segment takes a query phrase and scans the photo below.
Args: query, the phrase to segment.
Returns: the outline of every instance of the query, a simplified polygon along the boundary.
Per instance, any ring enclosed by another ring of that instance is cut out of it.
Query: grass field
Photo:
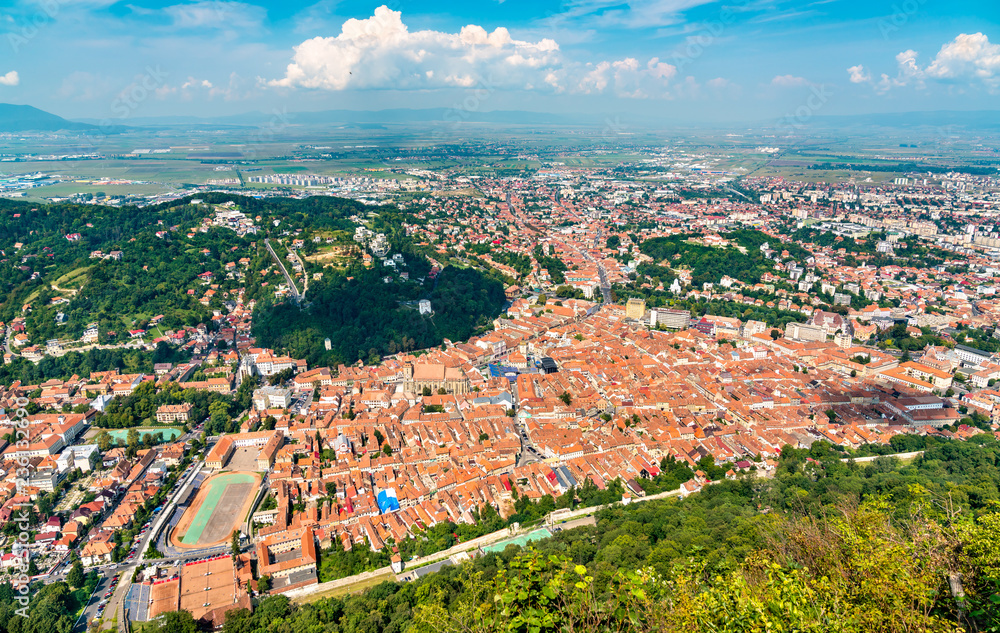
[[[390,572],[383,574],[374,576],[361,581],[321,592],[310,594],[294,601],[301,603],[310,603],[321,599],[341,596],[358,593],[382,583],[382,582],[395,580],[395,575]]]
[[[207,482],[208,488],[203,501],[187,530],[180,541],[186,545],[197,545],[203,533],[227,489],[230,485],[252,484],[257,480],[253,475],[240,473],[229,473],[212,478]]]
[[[75,269],[61,276],[52,283],[63,290],[75,290],[80,288],[87,282],[87,274],[93,266],[84,266]]]

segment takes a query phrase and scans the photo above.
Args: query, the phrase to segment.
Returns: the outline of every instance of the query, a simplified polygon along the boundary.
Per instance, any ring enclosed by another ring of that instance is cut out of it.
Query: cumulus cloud
[[[507,29],[501,27],[489,32],[477,25],[464,26],[458,33],[424,30],[411,32],[403,22],[401,13],[381,6],[367,19],[350,19],[344,23],[340,34],[334,37],[317,37],[298,44],[283,78],[267,81],[267,86],[329,90],[360,89],[412,89],[463,88],[543,90],[553,92],[608,93],[637,97],[662,96],[677,72],[676,67],[654,58],[644,62],[633,58],[587,62],[579,62],[565,58],[555,41],[546,38],[535,41],[515,40]]]
[[[227,83],[214,83],[207,79],[200,79],[190,76],[184,81],[178,85],[166,85],[157,92],[157,97],[163,97],[174,94],[185,100],[191,100],[197,97],[212,99],[223,99],[229,101],[246,99],[259,94],[259,87],[234,72],[230,74]]]
[[[918,62],[918,51],[907,50],[895,55],[897,67],[895,77],[883,72],[877,82],[859,65],[848,69],[851,81],[855,83],[871,83],[877,92],[884,93],[894,88],[912,86],[922,90],[929,82],[944,83],[960,86],[975,86],[984,87],[990,92],[1000,91],[1000,44],[992,44],[984,33],[961,34],[943,46],[927,66],[922,67]]]
[[[866,71],[862,65],[857,65],[848,68],[847,70],[850,75],[850,81],[853,83],[863,83],[871,81],[871,75]]]
[[[7,86],[15,86],[19,85],[20,79],[19,75],[17,71],[10,71],[5,74],[0,76],[0,85]]]
[[[206,0],[187,4],[181,4],[165,7],[164,11],[173,21],[176,26],[184,28],[252,29],[260,26],[266,17],[266,10],[261,7],[240,2],[235,2],[216,0]]]
[[[780,75],[774,77],[771,81],[771,86],[786,87],[804,86],[810,84],[810,82],[804,78],[795,76],[790,74]]]
[[[188,80],[181,85],[182,90],[191,88],[195,87],[199,87],[211,89],[213,85],[209,80],[205,79],[199,81],[192,77],[189,77]]]
[[[961,34],[952,41],[944,45],[926,70],[926,74],[930,77],[942,80],[973,78],[981,81],[995,88],[1000,84],[1000,44],[991,44],[987,36],[982,33]]]

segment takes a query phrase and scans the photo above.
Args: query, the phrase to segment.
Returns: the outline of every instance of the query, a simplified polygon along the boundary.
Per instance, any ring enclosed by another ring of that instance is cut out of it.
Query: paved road
[[[598,271],[600,280],[601,290],[605,304],[609,306],[612,302],[611,290],[610,285],[607,279],[607,274],[603,264],[598,263]]]
[[[544,461],[544,458],[532,442],[527,432],[527,425],[525,421],[519,417],[515,417],[515,427],[518,431],[522,449],[521,450],[517,465],[518,467],[533,463]],[[517,409],[519,401],[517,389],[517,381],[512,384],[512,392],[514,400],[514,408]]]
[[[4,351],[9,354],[13,354],[10,344],[11,333],[12,331],[9,326],[6,330],[4,342]]]
[[[308,274],[306,273],[306,269],[302,260],[299,256],[297,251],[293,249],[289,249],[289,254],[297,263],[302,272],[303,280],[303,289],[299,300],[303,302],[308,291]]]
[[[264,241],[266,247],[273,258],[280,268],[284,276],[291,293],[296,304],[298,304],[300,300],[300,296],[298,290],[280,258],[273,249],[267,237]]]
[[[577,250],[587,260],[597,265],[600,282],[600,286],[605,306],[612,304],[611,287],[607,279],[607,273],[605,267],[601,263],[594,259],[592,255],[588,251]]]
[[[115,574],[111,573],[108,575],[102,576],[98,585],[87,606],[75,624],[73,631],[85,631],[88,623],[94,618],[96,618],[98,605],[104,594],[110,587],[111,577]]]

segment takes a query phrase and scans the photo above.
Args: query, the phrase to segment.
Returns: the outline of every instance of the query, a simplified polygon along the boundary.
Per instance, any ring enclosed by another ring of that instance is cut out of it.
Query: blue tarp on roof
[[[503,377],[512,381],[516,380],[519,372],[518,368],[493,364],[489,364],[489,370],[491,377]]]
[[[377,502],[382,513],[385,513],[399,510],[400,506],[394,489],[386,489],[379,492],[377,496]]]

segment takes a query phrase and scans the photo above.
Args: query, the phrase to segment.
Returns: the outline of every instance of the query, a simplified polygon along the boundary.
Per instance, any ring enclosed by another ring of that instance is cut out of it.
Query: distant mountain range
[[[0,132],[54,131],[83,131],[95,129],[95,126],[86,123],[70,121],[63,118],[28,105],[17,105],[0,103]]]
[[[198,126],[280,127],[286,125],[312,126],[317,125],[334,125],[365,126],[382,124],[470,122],[504,124],[540,124],[553,125],[578,123],[582,117],[568,118],[560,114],[520,111],[492,111],[488,112],[470,111],[446,108],[410,109],[400,108],[373,111],[337,110],[269,113],[256,111],[235,115],[212,117],[173,116],[155,117],[136,117],[121,122],[131,126],[143,127],[178,126]],[[79,119],[87,123],[98,123],[90,119]]]
[[[477,111],[448,108],[409,109],[402,108],[373,111],[335,110],[304,112],[271,113],[255,111],[236,115],[212,117],[179,116],[137,117],[117,121],[121,126],[99,128],[101,121],[94,119],[68,120],[30,106],[0,104],[0,132],[53,131],[101,131],[105,133],[121,132],[131,128],[241,128],[245,127],[279,129],[285,126],[341,126],[372,130],[388,124],[418,123],[448,125],[471,123],[503,125],[588,126],[607,125],[609,118],[597,113],[590,115],[519,111]],[[828,116],[817,115],[802,123],[802,127],[851,130],[877,128],[926,128],[978,130],[989,131],[1000,129],[1000,111],[932,111]],[[747,125],[765,128],[774,127],[774,121],[735,124],[700,124],[672,119],[673,127],[722,129]],[[666,129],[670,127],[663,118],[629,117],[628,128]]]

